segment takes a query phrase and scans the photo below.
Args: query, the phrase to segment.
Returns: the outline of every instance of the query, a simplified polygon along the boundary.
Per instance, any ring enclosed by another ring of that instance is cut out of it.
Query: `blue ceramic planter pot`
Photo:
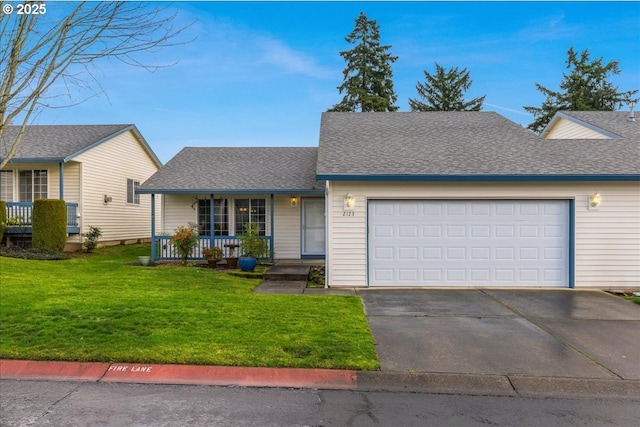
[[[255,268],[257,263],[257,259],[253,257],[240,257],[238,260],[238,265],[241,270],[241,271],[252,272]]]

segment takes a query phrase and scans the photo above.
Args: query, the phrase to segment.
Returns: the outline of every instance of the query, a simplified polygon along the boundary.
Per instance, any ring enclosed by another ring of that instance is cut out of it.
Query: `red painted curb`
[[[55,362],[45,361],[12,360],[0,360],[0,378],[7,379],[34,379],[57,380],[90,381],[99,381],[105,373],[109,367],[108,363]]]
[[[111,364],[101,381],[108,382],[124,382],[170,384],[225,385],[264,387],[328,388],[336,389],[347,389],[355,387],[357,378],[357,371],[318,369],[268,368],[175,365],[131,364]]]

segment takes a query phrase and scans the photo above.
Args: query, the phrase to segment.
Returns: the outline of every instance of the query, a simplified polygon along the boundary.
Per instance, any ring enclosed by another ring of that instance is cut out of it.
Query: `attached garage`
[[[568,287],[570,283],[570,201],[566,200],[369,200],[367,217],[369,230],[367,254],[368,286],[475,286],[479,287],[502,286]]]
[[[545,139],[493,112],[464,112],[323,113],[321,126],[316,179],[326,180],[326,246],[327,286],[332,287],[523,287],[620,289],[640,287],[640,126],[624,112],[561,112],[554,117],[546,135],[563,139]]]

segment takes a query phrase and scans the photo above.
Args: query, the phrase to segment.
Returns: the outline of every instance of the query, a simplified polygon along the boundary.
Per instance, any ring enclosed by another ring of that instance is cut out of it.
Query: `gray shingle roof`
[[[262,147],[225,148],[221,147],[188,147],[183,149],[140,187],[139,191],[146,193],[166,193],[187,192],[191,193],[224,192],[284,192],[307,191],[324,191],[324,183],[316,181],[315,172],[317,153],[317,147],[280,147],[276,148]]]
[[[636,114],[636,122],[628,121],[630,115],[630,111],[562,111],[558,113],[558,117],[564,117],[577,122],[587,124],[605,131],[619,136],[626,139],[640,141],[640,115]]]
[[[140,136],[134,125],[128,124],[117,124],[113,125],[32,125],[27,128],[13,160],[25,160],[32,159],[58,161],[72,157],[90,147],[127,130],[132,129]],[[7,153],[19,130],[20,126],[9,126],[0,140],[0,158],[4,158]]]
[[[640,144],[638,140],[544,140],[517,124],[493,112],[413,112],[379,113],[339,113],[329,112],[322,115],[317,169],[318,177],[324,179],[335,177],[352,178],[390,175],[399,177],[424,176],[435,176],[532,175],[633,175],[640,173]]]

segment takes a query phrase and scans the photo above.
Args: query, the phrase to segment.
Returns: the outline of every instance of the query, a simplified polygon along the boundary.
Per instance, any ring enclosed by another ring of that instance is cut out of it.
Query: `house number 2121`
[[[354,211],[343,211],[343,216],[346,217],[351,217],[355,216],[355,215]]]

